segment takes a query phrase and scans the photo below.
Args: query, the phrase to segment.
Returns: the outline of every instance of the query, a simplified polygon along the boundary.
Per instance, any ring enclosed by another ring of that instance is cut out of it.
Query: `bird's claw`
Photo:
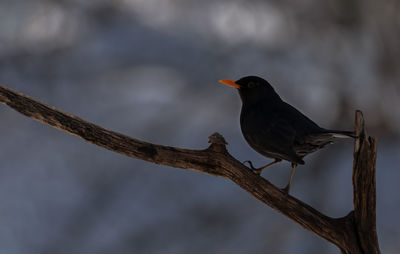
[[[241,163],[244,164],[248,163],[250,167],[252,170],[256,170],[256,168],[254,168],[252,162],[250,160],[246,160]]]
[[[289,194],[290,186],[289,185],[287,186],[286,187],[281,189],[281,192],[282,190],[285,194]]]
[[[262,171],[254,167],[251,161],[249,160],[245,160],[247,161],[243,161],[243,164],[248,163],[250,168],[254,171],[254,173],[258,174],[259,176],[261,172]]]

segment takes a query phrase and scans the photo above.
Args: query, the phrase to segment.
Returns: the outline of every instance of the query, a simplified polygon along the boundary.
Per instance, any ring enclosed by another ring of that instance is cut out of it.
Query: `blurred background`
[[[208,135],[218,131],[227,139],[229,152],[239,160],[252,160],[257,167],[272,161],[259,155],[248,146],[241,135],[239,124],[240,99],[235,89],[216,83],[220,79],[236,79],[248,75],[259,75],[269,80],[281,97],[326,128],[352,130],[356,108],[363,110],[369,134],[378,139],[377,179],[377,221],[380,246],[383,253],[400,253],[399,191],[400,77],[400,2],[395,0],[262,1],[128,0],[107,1],[61,0],[0,0],[0,83],[97,124],[130,136],[159,144],[198,149],[207,148]],[[262,203],[229,181],[189,171],[150,164],[113,153],[20,115],[6,106],[0,105],[0,253],[14,254],[63,253],[339,253],[335,246],[315,236]],[[298,167],[290,193],[329,216],[340,217],[352,210],[352,140],[345,140],[306,157],[306,165]],[[291,164],[284,162],[265,171],[262,175],[280,188],[286,185]]]

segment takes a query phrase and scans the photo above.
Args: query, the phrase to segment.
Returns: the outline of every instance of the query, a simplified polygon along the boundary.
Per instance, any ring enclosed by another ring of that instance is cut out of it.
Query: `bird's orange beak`
[[[236,88],[240,88],[240,85],[239,85],[232,80],[219,80],[219,82],[230,86]]]

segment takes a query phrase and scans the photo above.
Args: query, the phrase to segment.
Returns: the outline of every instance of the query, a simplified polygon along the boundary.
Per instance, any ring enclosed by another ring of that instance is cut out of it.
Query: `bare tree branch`
[[[356,213],[351,212],[345,217],[336,219],[326,216],[308,205],[282,191],[267,180],[256,174],[233,157],[227,152],[225,139],[217,133],[209,137],[211,145],[205,150],[192,150],[153,144],[129,137],[106,129],[69,114],[22,94],[0,85],[0,101],[19,112],[33,119],[81,138],[89,142],[115,152],[139,159],[158,164],[196,171],[225,178],[231,180],[258,199],[319,236],[338,246],[343,253],[380,253],[376,238],[375,252],[365,252],[369,247],[364,250],[364,246],[373,245],[375,242],[369,243],[370,237],[364,239],[364,234],[368,234],[367,230],[375,229],[375,166],[369,165],[376,160],[365,161],[364,155],[372,153],[366,148],[365,136],[356,142],[355,156],[356,160],[354,166],[360,168],[359,172],[352,177],[360,182],[355,183],[354,202],[356,209]],[[373,178],[371,174],[358,176],[367,165],[373,172]],[[373,198],[374,200],[362,201],[366,198]],[[370,182],[361,182],[373,180],[374,184]],[[363,193],[367,190],[367,194]]]
[[[363,116],[361,111],[356,111],[355,123],[356,129],[355,127],[356,134],[359,138],[355,140],[353,170],[353,192],[354,213],[356,229],[362,250],[366,253],[380,253],[376,228],[376,180],[375,182],[377,143],[375,139],[371,137],[367,137]]]

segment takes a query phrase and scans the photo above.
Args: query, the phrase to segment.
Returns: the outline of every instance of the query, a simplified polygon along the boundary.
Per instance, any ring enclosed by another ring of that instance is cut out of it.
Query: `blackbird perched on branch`
[[[260,174],[263,169],[278,163],[284,160],[291,162],[292,168],[288,184],[283,190],[288,193],[289,191],[295,169],[298,164],[304,164],[303,158],[307,155],[332,143],[338,138],[342,138],[355,137],[354,132],[348,131],[328,130],[319,126],[295,108],[282,100],[271,85],[265,80],[259,77],[253,76],[247,76],[236,81],[230,80],[220,80],[219,82],[228,85],[237,89],[240,95],[242,102],[242,106],[240,118],[241,129],[245,139],[252,148],[264,156],[275,159],[274,161],[260,168],[254,168],[251,161],[246,161],[255,172]]]

